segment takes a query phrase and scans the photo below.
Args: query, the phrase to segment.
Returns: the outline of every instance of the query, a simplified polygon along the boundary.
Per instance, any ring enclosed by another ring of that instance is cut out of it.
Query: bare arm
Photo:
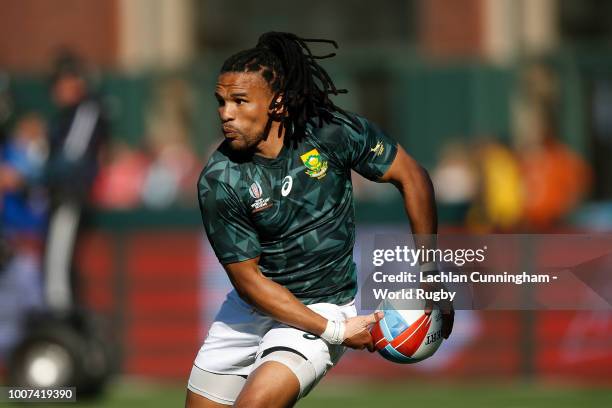
[[[411,157],[406,152],[401,146],[398,146],[398,152],[391,166],[381,179],[384,182],[389,182],[395,185],[403,196],[404,206],[411,225],[412,231],[420,242],[416,242],[418,246],[423,245],[427,248],[435,248],[436,244],[435,239],[435,235],[437,232],[437,215],[433,185],[426,170],[422,167]]]
[[[255,307],[263,313],[272,317],[278,321],[305,331],[318,335],[322,334],[326,327],[327,320],[304,305],[286,288],[267,278],[262,274],[258,266],[259,257],[245,261],[227,264],[225,268],[234,287],[242,299]]]
[[[437,215],[433,185],[427,171],[422,167],[398,144],[398,152],[390,168],[380,180],[392,183],[397,187],[403,198],[404,206],[410,222],[416,245],[419,249],[422,245],[427,249],[435,249],[437,245],[436,239],[437,227]],[[439,304],[443,314],[443,337],[448,338],[451,334],[454,321],[454,312],[452,303]],[[429,290],[436,290],[441,285],[423,284],[422,286]],[[429,301],[425,307],[425,314],[431,313],[433,304]]]
[[[265,277],[261,272],[258,266],[259,257],[245,261],[227,264],[225,268],[232,283],[241,298],[262,312],[280,322],[314,334],[320,336],[325,331],[328,324],[328,320],[304,305],[288,290],[284,287]],[[345,322],[344,340],[343,344],[349,347],[359,349],[368,348],[371,352],[373,349],[372,339],[367,329],[368,325],[374,323],[382,318],[382,314],[370,314],[372,315],[354,317]]]

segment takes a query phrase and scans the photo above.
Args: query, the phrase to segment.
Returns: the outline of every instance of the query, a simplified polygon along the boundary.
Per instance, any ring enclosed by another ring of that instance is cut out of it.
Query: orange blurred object
[[[541,148],[527,152],[522,160],[525,193],[524,212],[524,219],[527,225],[536,228],[547,228],[571,211],[578,203],[582,196],[589,191],[592,176],[590,168],[579,156],[564,145],[549,137]]]

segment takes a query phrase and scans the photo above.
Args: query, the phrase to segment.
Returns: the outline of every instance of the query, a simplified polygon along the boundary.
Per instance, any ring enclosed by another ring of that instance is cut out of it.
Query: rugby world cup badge
[[[307,168],[306,173],[309,176],[313,178],[322,179],[326,174],[328,167],[328,161],[323,160],[316,148],[300,156],[301,159],[305,167]]]
[[[253,214],[254,213],[266,209],[272,206],[272,203],[270,203],[270,197],[262,198],[263,192],[260,184],[256,181],[251,184],[249,189],[249,193],[251,197],[256,200],[251,204]]]
[[[258,182],[254,182],[250,187],[249,192],[252,198],[257,199],[261,198],[262,194],[262,190],[260,185]]]

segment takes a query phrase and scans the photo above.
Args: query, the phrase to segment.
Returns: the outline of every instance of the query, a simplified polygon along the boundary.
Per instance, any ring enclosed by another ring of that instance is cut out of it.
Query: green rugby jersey
[[[370,180],[376,181],[388,170],[397,153],[397,144],[378,127],[364,118],[355,115],[362,128],[358,129],[340,116],[331,123],[319,128],[309,125],[303,138],[296,143],[285,143],[277,158],[270,159],[255,155],[246,159],[241,158],[224,143],[215,151],[202,172],[198,184],[199,202],[206,234],[221,264],[243,261],[260,255],[259,266],[265,276],[284,286],[305,304],[324,302],[343,304],[354,298],[357,290],[356,267],[353,261],[354,229],[355,221],[351,177],[351,168]]]

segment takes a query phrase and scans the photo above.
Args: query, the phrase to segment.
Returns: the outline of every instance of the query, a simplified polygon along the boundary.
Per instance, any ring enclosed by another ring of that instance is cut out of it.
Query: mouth
[[[223,132],[225,137],[235,137],[239,134],[238,133],[235,129],[228,127],[223,126],[222,129]]]

